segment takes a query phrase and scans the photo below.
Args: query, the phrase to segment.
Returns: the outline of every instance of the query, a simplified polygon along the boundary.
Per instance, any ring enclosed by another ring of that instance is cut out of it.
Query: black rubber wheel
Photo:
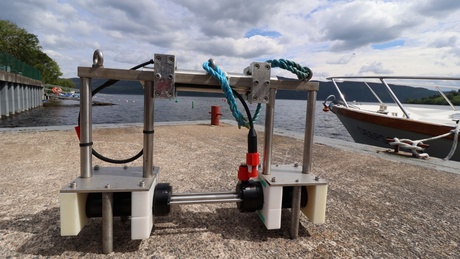
[[[170,206],[169,204],[171,199],[172,193],[172,185],[171,187],[169,183],[160,183],[155,186],[153,201],[153,208],[152,208],[154,216],[164,216],[170,213]]]

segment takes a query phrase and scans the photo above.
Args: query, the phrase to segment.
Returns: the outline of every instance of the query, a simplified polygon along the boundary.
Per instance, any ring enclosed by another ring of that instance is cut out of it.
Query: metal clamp
[[[269,97],[269,92],[271,71],[271,67],[270,63],[264,62],[252,62],[250,66],[244,69],[244,74],[248,75],[252,75],[252,85],[251,90],[248,96],[249,103],[268,103]]]
[[[174,55],[156,54],[154,56],[154,74],[155,72],[154,81],[154,95],[157,99],[159,97],[162,98],[174,98],[176,95],[175,82],[175,78],[176,60]]]

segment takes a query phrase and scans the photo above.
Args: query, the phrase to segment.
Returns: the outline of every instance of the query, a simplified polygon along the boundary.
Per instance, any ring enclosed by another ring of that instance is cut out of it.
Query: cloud
[[[372,44],[390,41],[398,38],[405,31],[419,24],[419,17],[406,11],[407,4],[390,2],[353,1],[342,4],[333,5],[329,8],[316,12],[313,16],[313,20],[320,20],[324,22],[321,29],[322,31],[320,40],[330,42],[330,51],[343,51],[352,50]],[[329,17],[329,19],[324,19],[324,17]]]
[[[454,11],[460,9],[460,1],[456,0],[421,0],[417,1],[414,1],[413,8],[421,14],[425,16],[430,16],[436,18],[443,18],[450,15],[454,14]]]
[[[459,7],[460,1],[434,0],[385,0],[375,1],[327,0],[252,0],[173,0],[169,1],[155,0],[71,0],[17,0],[13,1],[0,1],[0,17],[11,21],[30,32],[38,36],[44,51],[55,59],[66,77],[75,77],[77,65],[91,65],[93,52],[97,47],[104,51],[105,67],[128,68],[150,59],[154,53],[164,53],[175,54],[180,68],[201,69],[201,64],[211,57],[216,57],[216,61],[228,71],[240,71],[251,62],[279,58],[290,59],[313,69],[315,79],[330,74],[337,75],[356,74],[360,71],[390,73],[389,68],[399,74],[458,73],[460,61],[459,41],[460,37]]]
[[[382,74],[380,75],[391,74],[393,73],[393,71],[386,69],[384,69],[383,64],[380,62],[372,62],[371,64],[362,66],[360,70],[359,71],[360,74],[367,73]]]

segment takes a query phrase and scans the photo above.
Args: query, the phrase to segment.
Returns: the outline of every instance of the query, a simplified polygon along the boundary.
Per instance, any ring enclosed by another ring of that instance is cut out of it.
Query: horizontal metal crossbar
[[[218,81],[204,71],[188,70],[175,70],[175,82],[177,91],[211,92],[220,92],[220,85]],[[120,80],[135,81],[154,81],[155,71],[143,71],[119,69],[84,67],[78,67],[78,76],[81,78],[94,78]],[[279,90],[315,91],[319,91],[319,82],[308,82],[295,79],[280,79],[276,77],[270,77],[270,87]],[[228,73],[230,86],[239,92],[245,93],[250,91],[253,83],[252,77],[249,75]]]

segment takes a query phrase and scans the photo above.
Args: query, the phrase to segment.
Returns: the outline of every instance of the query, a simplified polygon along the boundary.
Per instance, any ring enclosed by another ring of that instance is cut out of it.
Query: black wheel
[[[164,216],[170,213],[170,206],[169,204],[171,199],[172,191],[172,185],[171,187],[169,183],[160,183],[155,186],[153,201],[153,208],[152,208],[154,216]]]

